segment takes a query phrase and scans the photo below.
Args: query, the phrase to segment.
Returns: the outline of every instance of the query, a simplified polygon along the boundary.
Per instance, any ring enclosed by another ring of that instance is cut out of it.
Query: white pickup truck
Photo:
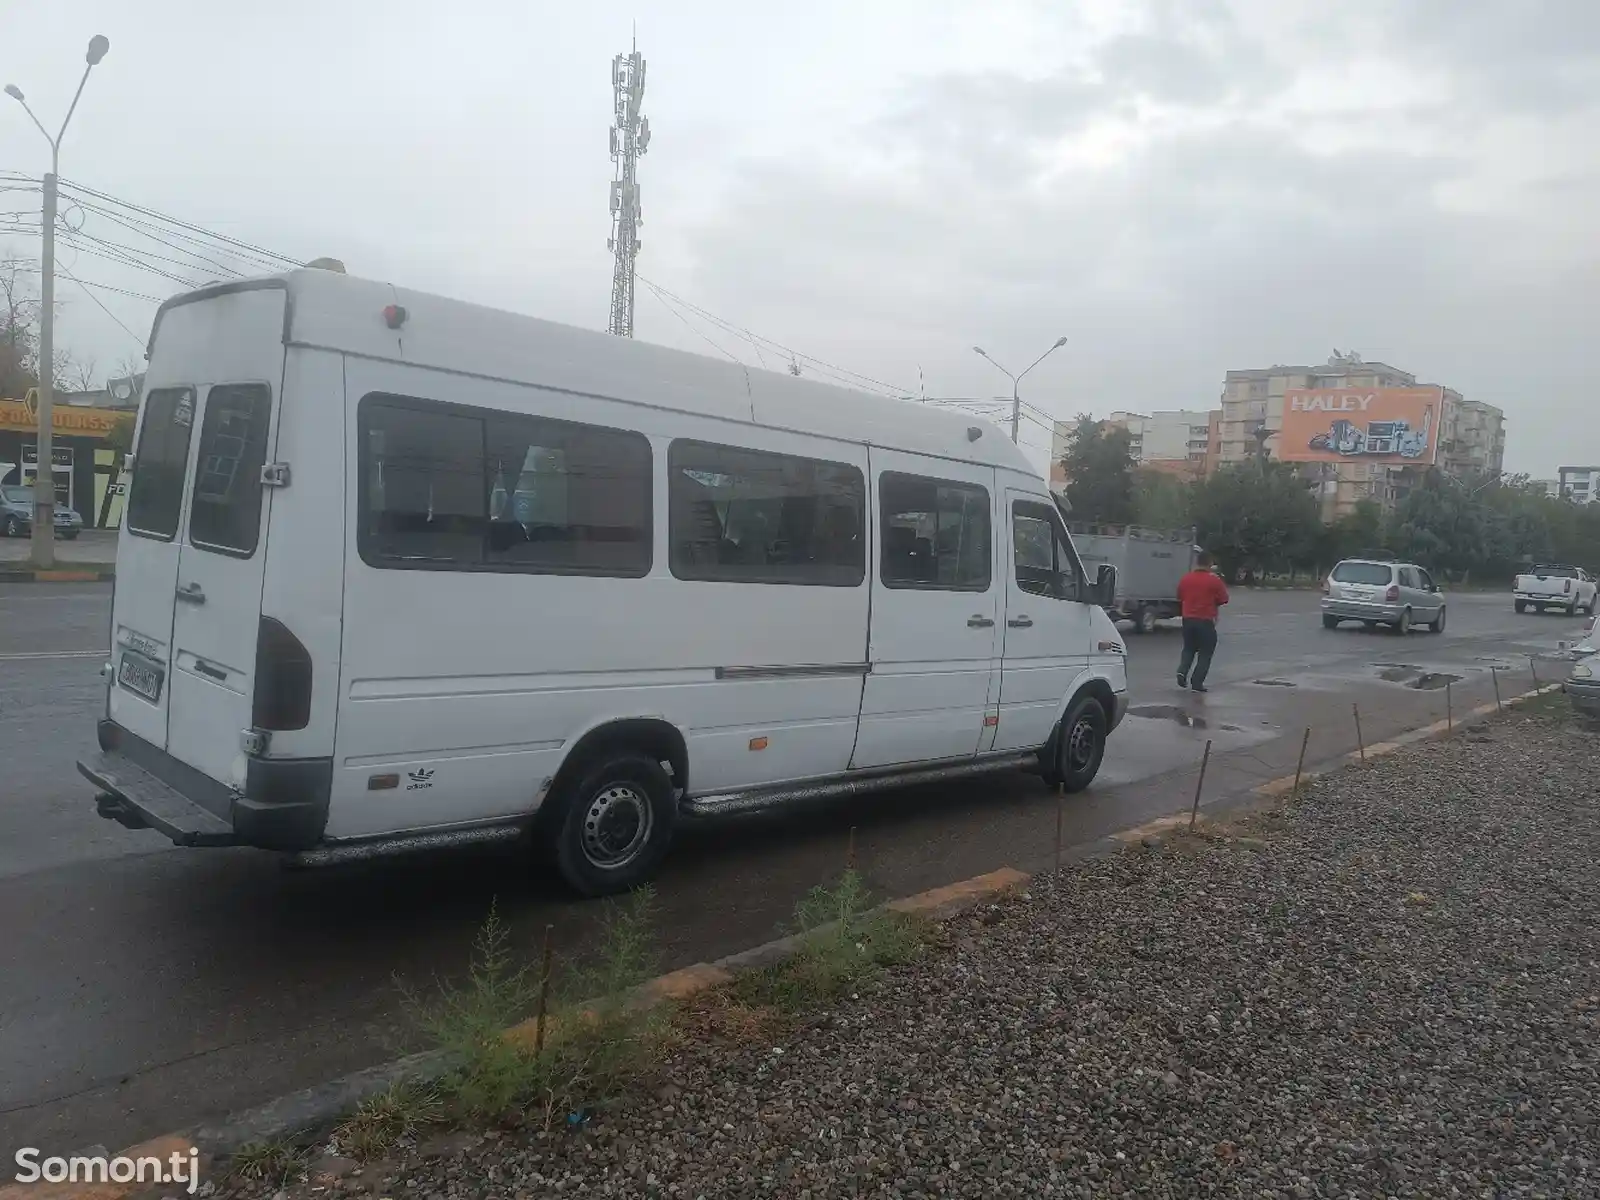
[[[1518,613],[1526,612],[1530,607],[1539,612],[1551,608],[1563,610],[1570,616],[1580,612],[1590,615],[1595,614],[1597,599],[1597,584],[1594,578],[1580,568],[1563,564],[1535,564],[1529,573],[1518,575],[1514,582],[1514,606]]]

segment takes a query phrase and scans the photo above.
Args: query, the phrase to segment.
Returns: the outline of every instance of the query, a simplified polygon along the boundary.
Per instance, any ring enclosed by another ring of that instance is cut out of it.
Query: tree
[[[1105,429],[1091,416],[1083,414],[1078,419],[1061,462],[1067,481],[1067,497],[1074,518],[1105,524],[1126,524],[1134,522],[1138,516],[1135,499],[1134,470],[1130,436],[1124,428]]]
[[[1193,488],[1192,509],[1198,542],[1216,556],[1225,573],[1232,577],[1311,563],[1324,536],[1318,502],[1292,467],[1262,459],[1226,467]]]
[[[125,413],[118,416],[104,440],[106,447],[113,450],[119,455],[124,455],[132,452],[135,421],[133,413]]]
[[[1191,507],[1192,483],[1170,473],[1147,468],[1137,468],[1134,473],[1135,509],[1137,522],[1142,525],[1163,529],[1179,529],[1192,524]]]
[[[1373,500],[1360,500],[1354,509],[1340,517],[1328,528],[1321,557],[1329,563],[1345,558],[1369,555],[1379,551],[1383,546],[1383,515],[1381,507]]]
[[[0,398],[21,398],[27,390],[38,385],[36,327],[40,304],[25,279],[24,264],[18,260],[0,261]]]

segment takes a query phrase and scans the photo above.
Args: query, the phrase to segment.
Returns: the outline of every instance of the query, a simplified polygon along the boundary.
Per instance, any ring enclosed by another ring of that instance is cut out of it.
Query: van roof
[[[286,290],[285,344],[307,346],[696,414],[1015,470],[1037,480],[1039,469],[995,426],[982,419],[929,407],[908,399],[886,397],[496,309],[320,269],[299,269],[280,274],[214,285],[168,299],[157,312],[149,346],[153,354],[163,315],[172,308],[266,287]],[[389,329],[383,311],[391,304],[406,310],[401,329]]]

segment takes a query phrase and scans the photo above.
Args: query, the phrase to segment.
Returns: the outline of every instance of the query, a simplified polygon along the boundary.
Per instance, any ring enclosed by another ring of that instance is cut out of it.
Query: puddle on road
[[[1218,724],[1214,726],[1206,718],[1193,714],[1181,707],[1173,705],[1147,705],[1131,707],[1128,711],[1129,716],[1171,721],[1183,727],[1204,730],[1213,728],[1219,731],[1239,733],[1243,731],[1242,727],[1229,724]]]
[[[1448,685],[1463,680],[1462,675],[1445,672],[1429,671],[1421,667],[1409,664],[1375,663],[1379,678],[1387,682],[1396,683],[1413,690],[1442,690]]]

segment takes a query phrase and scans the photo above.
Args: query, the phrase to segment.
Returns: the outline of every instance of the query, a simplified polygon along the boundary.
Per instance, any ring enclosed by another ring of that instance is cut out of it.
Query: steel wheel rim
[[[1070,769],[1077,770],[1087,767],[1093,758],[1096,742],[1096,736],[1093,723],[1088,716],[1084,714],[1075,722],[1068,737],[1067,752],[1067,760]]]
[[[584,815],[581,832],[582,848],[585,859],[597,869],[614,870],[626,866],[637,857],[649,839],[653,828],[653,810],[646,795],[634,784],[618,782],[599,789],[591,799]]]

